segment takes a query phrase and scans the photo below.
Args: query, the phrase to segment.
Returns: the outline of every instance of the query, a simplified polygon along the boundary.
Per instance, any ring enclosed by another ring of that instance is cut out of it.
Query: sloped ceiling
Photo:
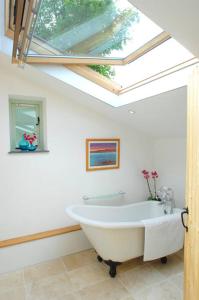
[[[128,127],[128,129],[135,129],[139,132],[154,138],[167,138],[186,137],[186,109],[187,89],[184,87],[171,91],[167,92],[117,108],[112,107],[103,102],[96,99],[93,102],[93,97],[85,94],[79,90],[56,79],[28,65],[23,70],[15,65],[10,65],[10,57],[0,53],[0,65],[3,74],[5,70],[14,76],[22,79],[27,79],[39,86],[41,86],[47,89],[51,89],[59,95],[64,96],[65,98],[77,103],[82,106],[84,106],[88,109],[99,113],[106,116],[116,122],[124,125]],[[135,111],[133,115],[129,113],[129,109]]]
[[[129,1],[155,22],[166,31],[170,33],[174,38],[189,50],[197,57],[199,57],[199,0],[129,0]]]
[[[10,64],[10,57],[5,58],[5,55],[0,55],[0,65],[18,76],[28,78],[37,84],[48,87],[53,87],[57,94],[70,95],[70,98],[79,103],[79,105],[84,105],[91,109],[103,114],[116,121],[125,124],[130,128],[136,128],[137,130],[155,138],[178,137],[186,137],[186,87],[181,88],[152,97],[118,108],[114,108],[100,101],[89,95],[88,95],[69,85],[64,84],[58,80],[55,79],[30,66],[26,66],[24,71]],[[199,26],[199,19],[198,15],[199,9],[199,0],[128,0],[148,16],[180,42],[192,52],[199,57],[199,36],[198,32]],[[136,110],[134,115],[129,114],[128,109]]]
[[[183,87],[175,90],[169,91],[146,99],[138,101],[116,109],[113,112],[114,117],[120,120],[120,119],[126,122],[128,126],[134,128],[143,133],[154,138],[186,138],[186,124],[187,102],[187,87]],[[129,114],[129,110],[135,111],[135,114]]]

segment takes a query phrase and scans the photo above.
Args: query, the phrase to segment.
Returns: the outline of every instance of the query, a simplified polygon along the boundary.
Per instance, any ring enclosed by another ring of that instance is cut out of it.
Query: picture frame
[[[114,169],[118,169],[120,166],[120,139],[118,138],[89,138],[91,139],[86,139],[86,171],[107,170]]]

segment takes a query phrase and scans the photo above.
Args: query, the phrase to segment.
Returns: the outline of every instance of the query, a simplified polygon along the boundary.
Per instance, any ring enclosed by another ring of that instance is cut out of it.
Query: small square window
[[[44,127],[43,120],[43,101],[23,99],[13,97],[9,99],[10,117],[10,135],[11,151],[30,150],[40,151],[44,150],[44,134],[43,125]]]

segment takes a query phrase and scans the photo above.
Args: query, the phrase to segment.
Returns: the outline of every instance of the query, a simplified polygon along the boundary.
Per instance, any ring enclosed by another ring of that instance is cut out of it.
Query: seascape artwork
[[[119,139],[115,140],[93,140],[95,139],[87,141],[87,160],[88,164],[87,166],[87,170],[91,170],[113,168],[118,168],[119,166]]]

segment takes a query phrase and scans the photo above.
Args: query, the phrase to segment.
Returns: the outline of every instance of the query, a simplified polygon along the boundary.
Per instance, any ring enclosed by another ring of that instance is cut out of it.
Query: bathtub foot
[[[167,262],[167,257],[163,257],[160,259],[162,264],[166,264]]]
[[[97,258],[98,261],[101,262],[103,261],[102,257],[98,255]]]
[[[107,261],[103,261],[110,267],[109,274],[113,279],[115,277],[117,273],[116,270],[117,266],[121,264],[120,262],[116,262],[109,260],[105,260]]]
[[[109,274],[113,279],[116,276],[117,272],[116,273],[117,266],[121,264],[120,262],[115,262],[111,260],[103,260],[103,258],[99,255],[97,255],[97,259],[100,263],[103,262],[110,267]]]

